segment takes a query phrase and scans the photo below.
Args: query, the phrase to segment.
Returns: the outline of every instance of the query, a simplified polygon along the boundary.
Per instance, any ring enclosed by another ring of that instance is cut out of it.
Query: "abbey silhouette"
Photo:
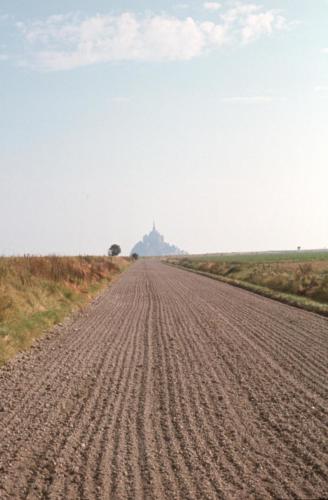
[[[131,251],[131,254],[136,253],[140,256],[155,256],[178,255],[182,255],[186,253],[175,246],[165,242],[163,237],[157,230],[154,222],[153,228],[148,235],[145,235],[142,240],[135,245]]]

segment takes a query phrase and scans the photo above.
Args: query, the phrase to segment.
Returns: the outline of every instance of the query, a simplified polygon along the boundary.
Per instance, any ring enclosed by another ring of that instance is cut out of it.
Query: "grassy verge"
[[[313,312],[328,316],[328,252],[319,259],[314,258],[310,262],[307,254],[304,262],[300,261],[299,255],[297,260],[289,260],[285,258],[286,254],[278,261],[276,254],[273,261],[268,260],[268,254],[254,261],[254,253],[249,260],[243,253],[240,259],[235,253],[234,259],[221,256],[215,259],[211,256],[202,256],[183,258],[173,258],[167,259],[168,263],[218,280],[297,307]]]
[[[45,331],[57,323],[61,322],[66,316],[74,310],[82,307],[116,276],[130,264],[129,260],[122,258],[111,259],[106,257],[29,257],[0,258],[0,366],[18,352],[27,348]]]

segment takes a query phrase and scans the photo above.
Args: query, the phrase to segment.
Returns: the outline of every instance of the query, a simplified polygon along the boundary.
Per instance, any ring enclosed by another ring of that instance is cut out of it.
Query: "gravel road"
[[[19,356],[0,371],[0,500],[15,499],[205,499],[328,498],[328,319],[287,306],[222,283],[153,261],[139,261],[87,309],[56,329],[27,353]]]

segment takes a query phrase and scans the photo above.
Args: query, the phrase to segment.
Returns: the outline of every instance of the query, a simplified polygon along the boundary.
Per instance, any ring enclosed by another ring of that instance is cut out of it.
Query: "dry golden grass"
[[[328,304],[328,260],[300,261],[285,261],[263,262],[260,258],[258,263],[253,259],[249,261],[244,260],[236,261],[217,259],[212,260],[208,259],[193,257],[187,258],[169,258],[168,262],[193,270],[208,273],[222,278],[238,285],[250,285],[253,291],[259,292],[263,289],[270,290],[279,294],[284,294],[285,301],[291,303],[297,303],[310,310],[326,311]],[[314,303],[318,303],[320,307],[316,308]],[[294,298],[299,300],[295,302]]]
[[[20,257],[0,258],[0,365],[12,357],[19,351],[28,347],[33,343],[34,339],[40,336],[46,329],[59,322],[74,309],[82,306],[102,288],[130,264],[129,259],[119,258],[80,256],[82,257],[59,257],[55,256],[43,257],[26,256]]]

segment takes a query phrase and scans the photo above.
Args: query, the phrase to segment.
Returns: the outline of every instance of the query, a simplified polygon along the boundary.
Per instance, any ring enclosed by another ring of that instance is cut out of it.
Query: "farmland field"
[[[190,255],[190,258],[198,260],[205,260],[225,262],[252,263],[250,262],[259,263],[286,262],[310,262],[319,261],[321,262],[328,261],[328,250],[325,249],[321,250],[281,251],[276,251],[239,253],[235,252],[231,253],[220,253],[196,255]]]
[[[123,274],[120,279],[79,315],[56,330],[0,371],[0,498],[6,500],[25,498],[34,499],[200,499],[304,499],[327,498],[328,494],[328,385],[328,319],[153,260],[140,260]]]

